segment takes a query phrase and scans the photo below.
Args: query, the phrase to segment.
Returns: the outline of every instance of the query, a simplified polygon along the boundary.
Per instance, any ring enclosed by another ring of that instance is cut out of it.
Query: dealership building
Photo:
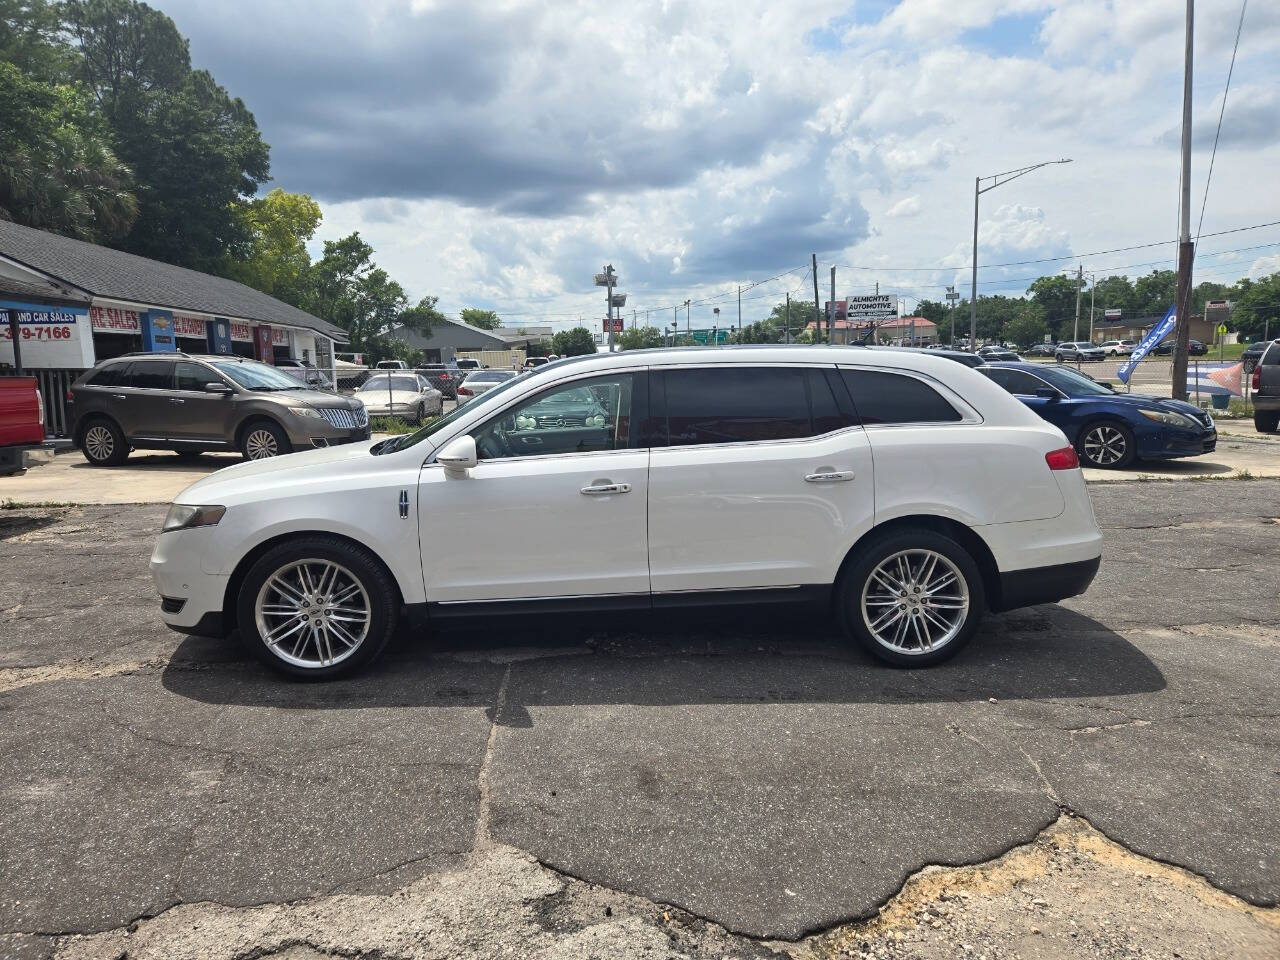
[[[16,310],[22,367],[42,380],[46,401],[52,403],[75,376],[102,360],[136,351],[177,351],[237,355],[270,363],[292,357],[332,372],[335,348],[347,342],[344,330],[238,282],[0,220],[0,321]],[[0,372],[13,372],[15,358],[10,323],[0,322]],[[61,410],[50,409],[50,426],[57,427]]]

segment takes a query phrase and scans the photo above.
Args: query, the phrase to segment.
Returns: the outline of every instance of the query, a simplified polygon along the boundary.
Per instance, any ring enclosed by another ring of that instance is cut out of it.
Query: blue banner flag
[[[1137,363],[1143,359],[1152,349],[1165,339],[1175,326],[1176,320],[1176,307],[1172,305],[1161,321],[1154,326],[1133,351],[1129,358],[1119,369],[1117,375],[1122,382],[1128,383],[1132,372]]]

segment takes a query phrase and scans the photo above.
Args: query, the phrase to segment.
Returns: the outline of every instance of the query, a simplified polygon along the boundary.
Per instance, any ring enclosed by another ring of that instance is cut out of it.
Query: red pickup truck
[[[0,477],[23,471],[23,453],[28,449],[42,447],[45,441],[44,412],[42,400],[36,379],[27,377],[0,377]]]

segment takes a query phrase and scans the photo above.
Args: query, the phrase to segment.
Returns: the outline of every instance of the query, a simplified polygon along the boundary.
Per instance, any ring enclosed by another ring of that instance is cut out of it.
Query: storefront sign
[[[186,315],[173,314],[175,336],[205,339],[206,335],[206,321],[200,318]]]
[[[141,333],[141,324],[139,315],[136,311],[114,308],[94,306],[90,308],[90,314],[92,329],[98,332],[136,334]]]
[[[256,359],[265,363],[274,363],[274,351],[272,343],[272,327],[261,325],[254,329],[254,338]]]
[[[277,346],[289,346],[289,331],[284,329],[276,328],[272,328],[272,343]]]
[[[149,310],[141,316],[143,349],[159,352],[171,352],[176,350],[176,339],[172,312],[164,310]]]
[[[210,354],[225,355],[231,354],[232,350],[231,342],[230,321],[222,318],[217,318],[207,324],[207,335]]]
[[[10,308],[18,310],[19,332],[24,367],[83,369],[93,365],[91,331],[87,311],[79,307],[59,307],[26,303],[21,301],[0,300],[0,363],[12,365],[14,361],[11,330],[7,322],[7,312]]]
[[[230,334],[231,340],[241,342],[253,342],[253,335],[249,323],[230,322]]]

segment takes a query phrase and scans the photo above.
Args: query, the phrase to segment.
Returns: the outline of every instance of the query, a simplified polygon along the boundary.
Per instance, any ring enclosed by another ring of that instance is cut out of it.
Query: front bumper
[[[1170,459],[1197,456],[1213,452],[1216,448],[1217,438],[1216,429],[1190,430],[1169,428],[1155,430],[1139,435],[1137,439],[1137,455],[1139,459]]]
[[[161,598],[160,617],[166,625],[179,632],[207,635],[222,635],[222,611],[228,580],[226,575],[205,573],[202,568],[202,558],[212,535],[212,527],[165,532],[159,536],[150,561],[152,577]]]
[[[363,426],[347,427],[336,427],[323,420],[312,418],[302,418],[294,417],[286,428],[291,443],[295,449],[302,449],[337,445],[369,439],[372,431],[367,421]]]

